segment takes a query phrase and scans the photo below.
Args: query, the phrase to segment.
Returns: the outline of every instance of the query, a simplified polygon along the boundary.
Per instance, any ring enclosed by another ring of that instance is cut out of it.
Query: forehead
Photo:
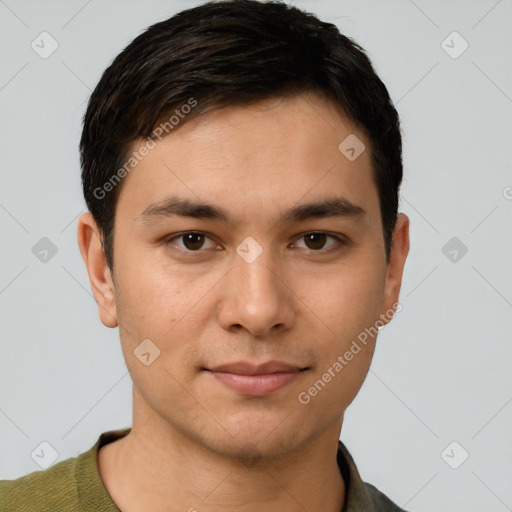
[[[288,207],[305,199],[309,201],[335,195],[342,195],[355,204],[364,204],[364,209],[377,214],[378,196],[372,177],[370,142],[359,128],[329,101],[316,95],[309,94],[285,98],[269,99],[249,106],[234,106],[202,114],[184,124],[161,140],[140,160],[126,177],[119,197],[118,208],[131,214],[132,219],[153,203],[164,200],[170,194],[191,199],[208,199],[209,203],[221,204],[228,210],[241,212],[256,207],[258,216],[263,216],[264,208],[273,216],[281,206]],[[132,149],[136,153],[147,141],[141,140]]]

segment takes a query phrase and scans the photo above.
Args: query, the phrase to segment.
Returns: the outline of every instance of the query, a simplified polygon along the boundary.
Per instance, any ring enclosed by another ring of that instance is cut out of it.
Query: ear
[[[92,292],[98,306],[101,322],[107,327],[115,328],[118,324],[114,285],[110,270],[108,267],[102,243],[101,233],[91,213],[87,212],[79,217],[77,231],[77,238],[80,251],[88,272]]]
[[[387,325],[393,316],[389,314],[391,310],[400,310],[401,306],[395,307],[398,302],[402,279],[404,265],[409,251],[409,218],[401,212],[398,216],[395,228],[393,232],[390,256],[385,279],[383,295],[381,304],[380,319],[381,325]]]

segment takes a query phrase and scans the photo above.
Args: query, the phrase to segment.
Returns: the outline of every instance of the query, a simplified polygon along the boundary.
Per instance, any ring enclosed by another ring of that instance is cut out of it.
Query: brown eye
[[[168,246],[174,245],[185,251],[192,252],[204,252],[205,249],[214,248],[216,247],[216,243],[208,236],[203,233],[197,232],[185,232],[180,234],[171,236],[164,240],[165,245]]]
[[[330,253],[341,249],[348,244],[343,238],[324,232],[309,232],[301,235],[297,240],[294,245],[296,247],[324,254]],[[304,246],[300,247],[303,242]],[[329,238],[331,241],[329,244]]]
[[[304,235],[304,239],[308,248],[313,250],[317,250],[322,249],[325,244],[328,235],[324,233],[311,233]]]
[[[188,233],[181,236],[185,247],[190,250],[195,250],[199,249],[203,246],[205,237],[203,234],[197,233]]]

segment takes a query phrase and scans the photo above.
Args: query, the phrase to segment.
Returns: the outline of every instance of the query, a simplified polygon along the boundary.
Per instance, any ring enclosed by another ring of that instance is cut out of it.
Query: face
[[[248,107],[232,107],[202,115],[160,141],[125,178],[116,209],[114,240],[114,282],[103,263],[95,264],[97,273],[108,276],[103,285],[93,285],[103,323],[111,328],[119,325],[123,352],[134,386],[134,408],[146,412],[144,418],[217,453],[233,455],[243,453],[274,456],[285,454],[327,431],[341,428],[343,414],[364,382],[374,350],[376,326],[389,322],[399,293],[402,271],[408,248],[406,216],[400,215],[390,264],[386,263],[378,195],[371,173],[370,141],[326,100],[309,94],[287,99],[270,100]],[[338,147],[351,134],[367,147],[356,159],[348,158]],[[95,226],[91,218],[82,217],[80,226]],[[85,260],[87,251],[84,235],[79,243]],[[93,256],[89,248],[88,270],[91,277]]]

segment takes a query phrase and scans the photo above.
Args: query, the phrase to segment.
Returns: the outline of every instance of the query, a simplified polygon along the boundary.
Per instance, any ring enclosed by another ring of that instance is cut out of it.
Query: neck
[[[138,398],[136,407],[134,392],[134,414],[131,432],[123,438],[102,448],[99,453],[98,464],[100,475],[111,497],[122,512],[136,512],[146,510],[169,512],[169,510],[223,512],[237,511],[252,512],[322,510],[326,512],[341,512],[345,498],[345,485],[336,458],[341,423],[336,425],[279,459],[262,458],[258,460],[226,456],[212,449],[207,442],[200,443],[185,436],[175,430]]]

